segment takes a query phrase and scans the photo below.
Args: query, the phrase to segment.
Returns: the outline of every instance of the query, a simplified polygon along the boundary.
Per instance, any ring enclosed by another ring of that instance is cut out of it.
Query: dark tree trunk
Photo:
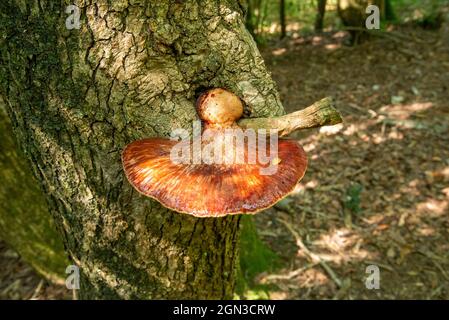
[[[396,16],[394,11],[393,8],[392,4],[390,0],[385,0],[385,9],[384,7],[385,20],[390,21],[392,21],[396,19]]]
[[[315,20],[315,31],[318,32],[322,32],[323,28],[324,19],[326,6],[327,0],[318,0],[317,7],[317,14]]]
[[[249,0],[245,3],[247,4],[246,11],[246,27],[249,32],[253,38],[255,37],[255,33],[254,14],[254,8],[251,0]]]
[[[280,20],[281,32],[280,37],[281,39],[285,38],[286,34],[286,23],[285,4],[285,0],[280,0]]]
[[[237,1],[176,1],[99,1],[81,6],[80,29],[67,30],[65,8],[69,1],[44,1],[30,2],[2,0],[0,7],[0,92],[6,104],[14,132],[46,195],[49,208],[62,235],[69,255],[81,270],[81,298],[232,298],[238,254],[239,216],[213,219],[202,219],[172,212],[154,201],[135,192],[126,180],[121,166],[120,155],[124,146],[134,140],[146,137],[168,136],[174,128],[191,128],[191,121],[197,117],[194,107],[195,96],[202,89],[210,87],[224,87],[236,93],[245,101],[247,116],[268,116],[283,113],[276,89],[253,40],[245,28],[243,12]]]

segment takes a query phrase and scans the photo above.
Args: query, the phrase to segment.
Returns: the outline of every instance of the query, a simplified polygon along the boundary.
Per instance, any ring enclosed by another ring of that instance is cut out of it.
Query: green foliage
[[[248,4],[247,27],[253,35],[258,43],[262,42],[271,35],[277,36],[280,30],[279,19],[279,12],[280,8],[278,0],[247,0]],[[302,26],[311,30],[314,24],[316,12],[316,0],[305,0],[301,1],[291,0],[285,0],[285,7],[287,24],[291,23]],[[335,6],[337,0],[327,0],[331,5]]]
[[[391,0],[395,12],[401,13],[397,20],[401,23],[408,22],[414,22],[422,27],[427,28],[438,28],[442,21],[442,16],[441,7],[449,5],[449,0],[424,0],[420,1],[410,0]]]
[[[361,211],[360,204],[361,200],[360,195],[363,189],[363,188],[360,184],[356,183],[355,184],[351,184],[351,185],[348,189],[343,203],[345,210],[349,210],[351,213],[355,214],[359,214]]]
[[[260,286],[255,285],[253,280],[256,275],[265,272],[273,271],[280,263],[279,258],[259,237],[253,220],[251,216],[242,216],[241,225],[240,250],[240,268],[238,278],[236,291],[239,295],[243,295],[247,298],[251,297],[253,299],[269,298],[266,295],[266,287],[258,285]]]
[[[418,25],[425,29],[438,29],[440,28],[443,21],[443,17],[442,13],[437,11],[434,11],[429,13],[429,14],[424,16],[420,19],[417,22]]]
[[[385,21],[382,22],[382,30],[386,27],[386,22],[393,23],[403,23],[412,21],[424,28],[438,28],[442,21],[441,7],[449,5],[449,0],[424,0],[420,1],[412,0],[390,0],[385,2]],[[273,38],[277,39],[280,31],[279,12],[280,8],[278,0],[247,0],[248,5],[247,26],[255,38],[258,44],[265,44],[269,39]],[[285,0],[285,6],[287,26],[287,35],[291,36],[296,34],[299,35],[307,34],[314,29],[314,24],[317,13],[317,0]],[[337,6],[338,0],[327,0],[326,10],[324,22],[324,28],[335,30],[341,29],[342,25],[337,13]]]

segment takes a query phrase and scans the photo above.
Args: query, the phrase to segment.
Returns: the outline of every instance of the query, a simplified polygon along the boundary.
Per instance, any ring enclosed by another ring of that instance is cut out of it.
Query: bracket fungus
[[[278,139],[278,136],[285,136],[296,130],[334,124],[341,122],[341,117],[332,105],[331,99],[326,98],[305,109],[279,117],[269,118],[252,118],[240,119],[243,114],[243,104],[239,97],[224,89],[216,88],[203,93],[197,100],[196,107],[201,122],[195,134],[195,124],[192,137],[186,133],[181,141],[161,138],[152,138],[136,141],[126,146],[122,154],[123,167],[128,180],[137,191],[156,200],[169,209],[199,217],[217,217],[233,214],[254,214],[273,205],[291,192],[304,175],[307,167],[307,158],[304,150],[297,141],[289,139]]]

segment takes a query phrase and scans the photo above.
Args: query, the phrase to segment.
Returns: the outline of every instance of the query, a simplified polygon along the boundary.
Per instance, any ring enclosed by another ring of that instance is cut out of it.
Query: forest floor
[[[285,108],[289,112],[303,108],[326,96],[332,96],[344,118],[344,124],[312,130],[297,135],[309,156],[309,169],[292,196],[255,218],[261,238],[279,255],[282,264],[275,271],[259,274],[255,279],[255,284],[264,284],[271,299],[449,299],[449,26],[447,22],[439,31],[428,31],[411,26],[403,27],[356,47],[345,47],[346,33],[337,32],[286,39],[261,50],[279,88]],[[52,285],[41,279],[16,253],[0,242],[0,299],[70,299],[72,294],[62,286]],[[380,274],[380,288],[371,290],[366,288],[367,266],[378,266]]]
[[[288,112],[303,108],[326,96],[333,96],[344,118],[344,124],[301,133],[298,137],[309,156],[309,169],[293,195],[270,210],[268,214],[257,215],[257,226],[263,238],[282,259],[284,267],[272,273],[264,273],[256,278],[257,283],[270,285],[270,298],[275,299],[449,299],[449,26],[447,22],[439,31],[429,31],[413,27],[403,27],[356,47],[344,46],[345,34],[340,32],[287,40],[262,51],[268,66],[279,87],[284,105]],[[371,265],[378,266],[380,273],[380,288],[371,290],[366,288],[367,268]]]

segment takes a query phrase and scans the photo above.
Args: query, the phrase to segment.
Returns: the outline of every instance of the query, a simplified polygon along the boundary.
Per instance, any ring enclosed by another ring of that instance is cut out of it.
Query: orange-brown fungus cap
[[[279,140],[276,163],[278,167],[274,175],[262,175],[260,171],[261,164],[233,164],[229,165],[221,164],[174,164],[170,157],[171,148],[178,142],[165,139],[154,138],[137,141],[127,146],[122,155],[125,172],[129,181],[140,193],[158,200],[167,208],[201,217],[220,217],[228,214],[247,213],[254,213],[271,206],[289,194],[303,176],[306,170],[307,164],[306,154],[302,148],[295,140]]]
[[[276,157],[268,161],[247,161],[250,154],[258,154],[259,149],[264,146],[266,150],[265,155],[270,155],[270,139],[266,139],[255,145],[249,145],[246,139],[243,146],[236,144],[231,146],[231,150],[236,154],[243,155],[245,162],[197,163],[193,162],[183,163],[173,161],[171,157],[172,148],[180,143],[191,146],[191,141],[180,142],[161,138],[152,138],[133,142],[124,149],[122,156],[124,170],[129,181],[140,193],[155,199],[170,209],[200,217],[218,217],[231,214],[246,213],[254,213],[271,206],[289,194],[295,187],[306,171],[307,161],[306,155],[302,147],[294,140],[279,139]],[[199,97],[208,104],[198,106],[198,112],[202,120],[210,124],[218,124],[229,123],[225,127],[235,126],[235,122],[242,114],[233,96],[226,96],[226,90],[211,92],[215,94],[225,95],[223,100],[227,103],[206,100],[214,97],[210,95]],[[225,136],[223,127],[213,128],[211,138]],[[263,174],[263,169],[273,165],[277,167],[273,174]],[[229,146],[229,143],[222,143],[220,147]],[[224,110],[230,104],[234,104],[232,108]],[[205,149],[202,145],[202,154]]]

